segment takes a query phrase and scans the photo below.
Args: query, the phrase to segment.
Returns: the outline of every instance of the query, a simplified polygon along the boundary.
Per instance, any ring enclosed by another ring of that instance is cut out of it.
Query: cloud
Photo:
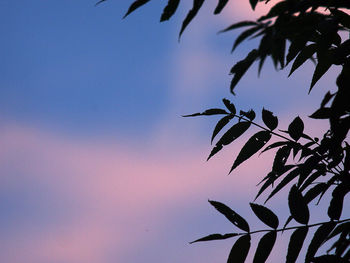
[[[138,247],[143,247],[151,241],[160,242],[156,238],[161,235],[153,225],[164,225],[167,227],[180,219],[186,210],[194,217],[192,209],[200,202],[207,207],[206,199],[232,196],[232,190],[235,196],[245,195],[249,192],[253,192],[253,186],[257,179],[253,174],[267,164],[256,158],[254,168],[249,166],[240,170],[239,178],[225,176],[231,162],[231,158],[218,158],[206,164],[200,158],[205,151],[201,146],[186,152],[171,152],[171,147],[152,149],[131,149],[126,145],[108,140],[92,141],[76,140],[38,129],[15,125],[8,125],[0,134],[2,145],[0,152],[1,174],[2,185],[0,190],[9,202],[16,202],[11,205],[12,214],[2,208],[2,225],[8,228],[7,234],[1,237],[6,245],[4,256],[7,262],[23,261],[30,262],[110,262],[107,255],[113,254],[115,259]],[[153,226],[151,233],[146,230]]]

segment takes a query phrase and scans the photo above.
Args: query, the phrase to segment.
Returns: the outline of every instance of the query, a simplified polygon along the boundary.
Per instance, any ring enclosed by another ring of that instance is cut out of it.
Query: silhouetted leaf
[[[188,115],[183,115],[183,117],[191,117],[205,115],[215,115],[224,114],[228,114],[225,110],[216,108],[212,108],[214,109],[210,109],[203,111],[205,112],[200,113],[196,113]]]
[[[292,73],[309,59],[312,58],[313,54],[315,53],[317,49],[317,45],[315,44],[311,44],[302,49],[302,50],[295,59],[290,72],[289,75],[289,77]]]
[[[256,25],[258,24],[254,21],[242,21],[231,25],[223,30],[219,31],[219,33],[227,32],[228,31],[242,27]]]
[[[276,172],[278,172],[283,169],[288,158],[290,154],[291,148],[289,145],[281,147],[278,151],[277,151],[274,159],[273,166],[272,170]]]
[[[218,0],[218,3],[215,9],[214,14],[216,15],[220,13],[226,5],[227,4],[229,0]]]
[[[250,203],[250,205],[253,211],[258,218],[264,223],[272,228],[277,229],[279,222],[278,217],[269,209],[261,205]]]
[[[263,108],[262,113],[262,118],[264,123],[270,130],[274,130],[278,125],[278,118],[275,116],[274,116],[272,112],[267,110]]]
[[[315,69],[312,79],[309,91],[310,94],[310,92],[316,83],[328,70],[332,65],[332,60],[326,55],[319,57],[318,62]]]
[[[212,234],[196,240],[191,242],[190,243],[190,244],[198,242],[208,241],[217,240],[222,240],[230,238],[239,235],[236,233],[230,233],[226,234],[223,234],[225,235],[219,234]]]
[[[262,193],[264,191],[271,185],[272,185],[277,178],[277,175],[275,173],[271,172],[267,175],[269,175],[267,179],[260,189],[254,200],[255,201]]]
[[[288,250],[286,258],[286,263],[294,263],[298,257],[298,256],[303,245],[303,244],[308,232],[308,227],[304,226],[306,227],[302,227],[295,230],[291,236],[290,239],[288,247]]]
[[[234,115],[236,114],[236,109],[234,105],[235,104],[232,104],[229,100],[225,99],[223,99],[223,102],[227,109]]]
[[[290,190],[288,198],[288,203],[290,211],[291,214],[296,221],[302,224],[307,224],[309,220],[309,210],[304,198],[297,188],[294,184]]]
[[[255,119],[256,115],[254,111],[252,110],[250,110],[247,112],[241,110],[240,113],[240,115],[246,117],[251,121]]]
[[[286,11],[289,7],[289,2],[287,1],[280,1],[282,2],[278,2],[277,4],[270,8],[270,9],[267,15],[263,16],[258,19],[259,22],[279,15]]]
[[[335,255],[321,255],[323,256],[316,257],[311,261],[314,263],[348,263],[348,261],[344,259],[339,256]]]
[[[337,9],[333,9],[329,10],[331,11],[333,15],[335,15],[342,25],[348,28],[350,28],[350,15],[344,12]]]
[[[261,238],[258,244],[258,246],[256,252],[254,256],[253,263],[264,263],[270,254],[275,243],[277,234],[276,235],[276,231],[270,231]]]
[[[311,261],[319,248],[327,238],[331,231],[332,231],[336,224],[335,222],[328,222],[324,224],[323,224],[318,228],[314,234],[312,239],[309,245],[305,259],[305,262],[307,263],[311,262]]]
[[[322,108],[321,108],[316,111],[311,115],[308,117],[315,119],[326,119],[330,118],[331,114],[331,109],[329,108],[324,108],[326,107]]]
[[[324,97],[321,103],[321,108],[322,108],[333,98],[331,97],[335,97],[333,96],[337,94],[336,93],[332,94],[328,91]]]
[[[300,170],[299,167],[293,170],[287,175],[283,178],[281,182],[277,185],[268,197],[265,202],[265,203],[271,198],[285,186],[298,176],[300,174]]]
[[[310,175],[305,181],[299,188],[300,191],[302,191],[308,187],[312,183],[321,176],[324,176],[325,175],[325,171],[323,170],[317,170],[317,171]]]
[[[143,5],[150,1],[151,0],[136,0],[136,1],[132,3],[127,12],[124,16],[123,18],[124,18],[137,9]]]
[[[344,222],[346,223],[339,224],[332,232],[327,238],[326,240],[328,240],[342,233],[346,233],[349,234],[350,232],[350,222]]]
[[[252,35],[263,27],[262,25],[258,25],[254,27],[246,30],[247,31],[244,31],[237,37],[231,50],[231,52],[235,52],[234,51],[238,45],[244,41],[247,38]]]
[[[342,212],[343,207],[343,203],[345,195],[349,192],[350,188],[349,190],[344,184],[340,184],[333,190],[332,194],[332,198],[328,209],[328,215],[331,220],[339,220],[340,217]]]
[[[241,121],[243,122],[239,122],[231,127],[219,140],[216,144],[214,148],[212,150],[207,160],[208,160],[223,148],[224,145],[227,145],[231,143],[236,139],[242,135],[245,131],[247,131],[251,124],[250,122],[246,122]]]
[[[215,127],[212,135],[211,142],[212,144],[212,142],[215,137],[222,129],[233,117],[232,115],[228,115],[226,116],[225,116],[221,119],[220,119]]]
[[[279,142],[273,143],[265,148],[262,152],[262,153],[264,152],[272,149],[275,148],[285,145],[289,143],[288,141],[281,141]]]
[[[255,10],[255,8],[258,2],[258,0],[249,0],[250,4],[252,9]]]
[[[249,251],[251,243],[250,242],[251,238],[250,235],[243,235],[236,241],[231,250],[228,258],[227,263],[244,263]]]
[[[287,59],[287,65],[292,61],[305,46],[308,40],[309,35],[305,35],[305,36],[300,37],[291,41],[286,59]]]
[[[197,14],[205,0],[193,0],[193,6],[191,10],[189,12],[184,20],[179,34],[179,38],[180,38],[183,32],[186,28],[188,25]]]
[[[328,187],[326,183],[318,183],[320,184],[316,184],[314,187],[310,188],[306,193],[305,192],[304,199],[306,203],[310,203],[313,200],[319,195],[328,189]]]
[[[252,136],[243,147],[237,157],[230,171],[230,172],[242,163],[248,159],[258,151],[270,140],[271,136],[270,132],[266,131],[260,131]]]
[[[232,68],[230,72],[230,74],[233,74],[234,76],[231,82],[230,91],[234,94],[233,90],[239,81],[253,63],[256,59],[258,56],[258,51],[255,49],[253,49],[246,57],[246,58],[236,63]]]
[[[288,132],[291,138],[292,138],[296,141],[303,135],[304,125],[304,124],[300,117],[296,117],[289,126],[288,128]]]
[[[229,221],[242,230],[248,232],[250,231],[249,226],[246,220],[230,208],[224,204],[216,201],[209,200],[209,203],[217,209],[215,210],[217,210],[226,217]]]
[[[161,22],[165,21],[170,19],[176,11],[179,4],[180,0],[168,0],[168,2],[165,8],[164,9],[160,19]]]

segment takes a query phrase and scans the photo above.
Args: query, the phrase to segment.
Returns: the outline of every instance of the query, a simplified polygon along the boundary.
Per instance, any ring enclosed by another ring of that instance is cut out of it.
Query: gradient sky
[[[225,149],[208,163],[204,161],[210,151],[210,136],[216,118],[185,119],[182,115],[221,105],[221,98],[226,97],[234,101],[238,109],[246,110],[253,108],[259,112],[263,106],[277,113],[284,128],[297,114],[304,118],[316,108],[320,99],[332,84],[335,71],[318,83],[311,95],[307,96],[305,80],[310,81],[311,63],[288,79],[287,72],[276,72],[269,61],[258,79],[255,66],[251,69],[237,87],[236,98],[229,93],[229,68],[254,46],[254,42],[245,44],[234,54],[229,54],[236,32],[216,35],[217,31],[236,21],[258,16],[249,10],[248,1],[230,4],[219,17],[211,15],[216,3],[206,3],[198,16],[184,33],[179,44],[177,38],[181,22],[191,3],[186,1],[171,21],[162,24],[158,22],[163,6],[153,1],[124,20],[121,19],[131,2],[110,0],[94,8],[95,1],[72,0],[21,0],[17,1],[0,1],[0,58],[0,181],[0,261],[7,263],[26,262],[30,263],[191,262],[225,262],[234,240],[189,245],[188,242],[208,234],[238,231],[208,204],[208,199],[221,201],[229,205],[250,221],[254,229],[265,228],[253,216],[247,205],[257,192],[256,184],[269,170],[271,153],[257,157],[227,176],[228,169],[246,138]],[[288,234],[284,234],[277,243],[270,258],[270,262],[278,262],[285,257]],[[281,215],[281,222],[287,217],[284,198],[276,198],[267,205]],[[321,134],[324,123],[313,122],[305,129],[315,135]],[[317,221],[325,216],[316,211],[311,221]],[[259,5],[256,13],[261,14],[267,8]],[[252,238],[255,245],[259,238]]]

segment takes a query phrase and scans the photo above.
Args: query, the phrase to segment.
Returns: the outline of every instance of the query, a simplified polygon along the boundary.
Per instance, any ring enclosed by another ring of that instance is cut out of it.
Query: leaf
[[[325,107],[323,108],[321,108],[316,111],[311,115],[308,117],[315,119],[329,119],[331,116],[331,109],[327,107],[327,108]]]
[[[339,224],[332,232],[327,238],[326,240],[328,240],[342,233],[346,233],[349,234],[350,232],[350,222],[344,222],[346,223]]]
[[[332,65],[332,60],[326,55],[322,56],[320,56],[313,75],[309,91],[309,94],[316,83],[328,70]]]
[[[236,241],[231,250],[228,258],[227,263],[244,263],[249,251],[251,243],[250,244],[251,239],[250,235],[243,235]]]
[[[183,117],[191,117],[205,115],[215,115],[224,114],[228,114],[225,110],[216,108],[212,108],[214,109],[210,109],[203,111],[205,112],[200,113],[196,113],[188,115],[183,115]]]
[[[281,14],[290,8],[289,6],[289,2],[287,1],[280,1],[282,2],[278,2],[277,4],[270,8],[270,9],[267,15],[263,16],[258,19],[259,22],[273,17],[277,16]]]
[[[258,56],[258,51],[255,49],[253,49],[246,57],[246,58],[236,63],[232,68],[230,72],[230,74],[233,74],[234,76],[231,82],[230,89],[232,93],[234,93],[233,91],[235,87],[239,81],[253,63],[256,59]]]
[[[324,224],[323,224],[316,230],[310,243],[306,254],[305,261],[306,263],[310,263],[317,251],[326,239],[337,223],[333,222],[328,222]]]
[[[313,54],[315,53],[317,49],[317,45],[315,44],[311,44],[302,49],[302,50],[295,59],[290,72],[288,76],[290,76],[292,73],[309,59],[312,58]]]
[[[325,171],[323,170],[317,170],[317,171],[310,175],[305,181],[299,188],[300,191],[303,191],[305,189],[312,183],[321,176],[324,176],[325,175]]]
[[[289,146],[282,146],[277,152],[274,159],[273,166],[272,170],[276,172],[278,172],[282,170],[285,165],[287,161],[291,151],[291,147]]]
[[[344,199],[345,195],[349,192],[350,188],[349,190],[344,184],[340,184],[333,190],[332,194],[332,198],[328,209],[328,215],[331,220],[339,220],[340,217],[342,212]]]
[[[316,185],[308,190],[304,196],[304,199],[306,203],[310,203],[313,200],[319,195],[327,189],[328,189],[328,187],[326,183],[320,183]]]
[[[164,9],[160,19],[160,22],[162,22],[170,19],[176,11],[178,7],[180,0],[168,0],[168,2],[165,8]]]
[[[131,13],[143,5],[149,2],[151,0],[136,0],[136,1],[132,3],[127,12],[124,16],[123,19],[126,17]]]
[[[291,236],[288,247],[288,250],[286,258],[286,263],[294,263],[297,259],[303,245],[303,244],[308,232],[308,228],[309,227],[305,226],[295,230]]]
[[[192,244],[198,242],[208,241],[217,240],[222,240],[230,238],[239,235],[236,233],[230,233],[226,234],[223,234],[225,235],[219,234],[212,234],[196,240],[189,243]]]
[[[211,205],[215,207],[215,209],[219,211],[222,214],[232,223],[239,228],[244,231],[249,232],[250,230],[249,226],[246,220],[230,208],[224,204],[216,201],[208,200]]]
[[[304,124],[300,117],[296,117],[289,126],[288,128],[288,132],[291,138],[295,140],[296,141],[298,141],[301,136],[303,135],[304,125]]]
[[[243,122],[239,122],[231,127],[219,140],[216,144],[216,145],[212,150],[207,160],[208,160],[223,148],[224,145],[227,145],[231,143],[236,139],[242,135],[245,131],[247,131],[251,124],[250,122],[246,122],[241,121]]]
[[[289,47],[287,57],[286,56],[287,61],[287,65],[292,61],[305,46],[308,40],[308,36],[306,34],[304,37],[304,35],[300,37],[291,41],[291,43]]]
[[[335,97],[333,96],[337,94],[336,93],[332,94],[328,91],[324,97],[321,103],[321,108],[322,108],[333,98],[331,97]]]
[[[337,255],[324,255],[317,257],[313,258],[313,263],[347,263],[349,262]]]
[[[285,176],[282,180],[271,193],[266,200],[265,203],[271,198],[285,186],[298,176],[300,174],[300,170],[299,167],[290,172],[289,174]]]
[[[180,38],[182,34],[188,25],[197,14],[205,0],[194,0],[193,2],[193,6],[191,10],[188,13],[186,17],[183,22],[179,35],[179,39]]]
[[[242,32],[236,39],[232,48],[231,53],[234,52],[234,51],[239,44],[241,43],[247,38],[259,30],[263,27],[262,25],[258,25],[254,27]]]
[[[252,203],[250,203],[251,208],[257,217],[264,223],[272,228],[277,229],[279,222],[278,217],[269,209],[264,206]]]
[[[231,25],[223,30],[219,31],[219,33],[227,32],[228,31],[242,27],[256,25],[258,24],[254,21],[242,21]]]
[[[270,130],[274,130],[278,125],[278,118],[275,116],[274,116],[272,112],[267,110],[263,108],[262,113],[262,118],[264,123]]]
[[[234,105],[235,104],[232,104],[229,100],[225,99],[223,99],[223,102],[227,109],[234,115],[236,114],[236,109]]]
[[[240,113],[240,115],[245,117],[249,119],[251,121],[253,121],[255,119],[256,115],[254,111],[252,110],[250,110],[247,112],[241,110]]]
[[[276,231],[270,231],[261,238],[258,244],[258,246],[256,252],[254,256],[253,263],[264,263],[268,257],[271,252],[273,247],[275,243],[277,234]]]
[[[219,14],[223,9],[225,7],[229,0],[219,0],[214,12],[215,15]]]
[[[258,0],[249,0],[250,4],[252,9],[255,10],[255,8],[258,2]]]
[[[302,224],[307,224],[309,220],[309,210],[306,202],[302,195],[298,190],[296,186],[294,184],[290,190],[288,198],[288,203],[290,211],[291,214],[296,221]]]
[[[262,192],[266,190],[267,188],[268,187],[273,184],[277,177],[277,175],[275,173],[271,172],[270,171],[269,176],[264,184],[263,184],[255,198],[254,201],[262,194]]]
[[[220,119],[214,129],[211,140],[211,144],[213,141],[213,140],[217,134],[221,131],[224,126],[229,123],[229,121],[234,117],[230,115],[226,115],[228,116],[225,116],[221,119]]]
[[[285,145],[289,143],[288,141],[279,141],[281,142],[277,142],[270,145],[265,148],[262,152],[262,153],[264,152],[272,149],[278,147]]]
[[[248,159],[258,151],[269,141],[271,137],[271,133],[267,131],[260,131],[252,136],[243,147],[237,157],[230,171],[230,173],[238,166],[242,163]]]

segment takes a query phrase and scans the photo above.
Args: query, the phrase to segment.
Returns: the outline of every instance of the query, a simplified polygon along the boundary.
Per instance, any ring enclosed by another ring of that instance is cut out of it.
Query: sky
[[[269,172],[271,153],[255,157],[227,177],[231,163],[248,137],[244,137],[235,144],[227,147],[209,162],[205,161],[211,149],[210,137],[217,118],[184,118],[180,116],[214,107],[222,107],[221,99],[225,97],[233,101],[238,109],[248,110],[253,107],[258,112],[264,107],[279,115],[281,126],[286,127],[291,120],[298,115],[305,119],[317,106],[324,93],[331,89],[336,70],[320,81],[308,97],[305,82],[311,80],[311,62],[287,79],[288,70],[276,72],[268,61],[259,79],[254,65],[237,87],[235,97],[229,93],[229,68],[255,46],[254,41],[243,45],[233,54],[229,54],[233,41],[239,31],[216,35],[218,31],[237,21],[256,17],[267,10],[264,5],[258,6],[255,13],[250,11],[248,2],[232,1],[219,17],[212,14],[216,3],[208,1],[178,42],[178,34],[182,20],[191,6],[191,2],[182,3],[173,19],[165,23],[158,23],[163,6],[158,1],[153,1],[123,20],[123,16],[131,2],[110,0],[96,7],[94,1],[74,0],[56,0],[0,1],[0,31],[2,38],[0,45],[0,138],[0,262],[58,263],[123,262],[127,263],[156,262],[225,262],[234,241],[230,240],[193,244],[188,243],[207,234],[239,231],[209,205],[208,199],[224,202],[247,219],[254,229],[264,228],[248,208],[258,189],[255,185]],[[281,262],[285,257],[289,234],[283,234],[269,257],[270,262]],[[287,216],[285,193],[281,193],[281,197],[270,201],[267,206],[280,215],[282,223]],[[326,124],[321,122],[311,122],[305,129],[315,135],[321,134]],[[326,216],[317,209],[310,221],[318,221]],[[252,247],[256,246],[258,238],[253,238]],[[249,259],[255,254],[252,249]]]

